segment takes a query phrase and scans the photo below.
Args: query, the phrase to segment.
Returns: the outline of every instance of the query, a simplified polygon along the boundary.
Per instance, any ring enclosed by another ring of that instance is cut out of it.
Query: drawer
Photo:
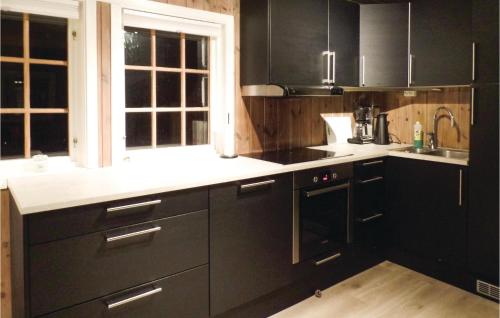
[[[374,215],[382,214],[386,212],[386,204],[385,183],[383,179],[379,179],[379,180],[363,184],[358,183],[355,185],[354,198],[355,215],[356,219],[360,218],[364,219],[370,217]]]
[[[185,270],[208,263],[208,210],[142,223],[135,225],[32,246],[29,250],[29,269],[31,313],[35,316],[80,303]]]
[[[147,196],[138,197],[124,200],[113,201],[92,205],[83,206],[30,215],[28,219],[28,240],[30,244],[37,244],[104,230],[120,227],[195,211],[208,209],[208,188],[203,188]]]
[[[46,318],[88,318],[92,317],[107,318],[163,318],[167,317],[184,318],[198,318],[209,317],[209,289],[208,266],[206,265],[191,270],[117,293],[44,316]]]
[[[356,181],[367,181],[379,177],[384,177],[385,173],[385,162],[384,158],[375,158],[373,159],[355,163],[355,175]]]

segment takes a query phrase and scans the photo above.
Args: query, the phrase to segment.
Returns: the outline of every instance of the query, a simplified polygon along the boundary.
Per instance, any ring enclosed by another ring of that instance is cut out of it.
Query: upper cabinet
[[[471,0],[415,0],[411,2],[410,63],[410,86],[468,85],[472,82],[473,48],[471,33]],[[489,29],[493,27],[486,24],[485,29]],[[496,56],[498,61],[498,53]]]
[[[406,87],[408,84],[408,39],[409,3],[391,3],[389,4],[369,4],[360,6],[360,78],[359,80],[360,86],[375,87]]]
[[[271,84],[305,86],[319,86],[331,84],[335,81],[337,85],[357,86],[356,62],[358,39],[359,18],[358,5],[344,0],[317,0],[313,1],[293,0],[241,0],[241,85],[262,85]]]
[[[498,83],[499,79],[499,0],[472,0],[472,40],[475,46],[474,63],[474,82],[481,84],[488,83]]]

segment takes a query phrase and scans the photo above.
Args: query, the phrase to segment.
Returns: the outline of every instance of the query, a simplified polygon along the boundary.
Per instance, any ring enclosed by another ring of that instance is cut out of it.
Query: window
[[[70,114],[69,110],[68,85],[68,19],[1,11],[1,99],[0,110],[1,144],[0,159],[17,158],[28,158],[36,154],[42,153],[52,155],[69,155],[69,135],[68,122]]]
[[[201,145],[209,143],[209,81],[210,77],[209,58],[209,37],[147,29],[126,27],[124,31],[125,67],[125,113],[126,145],[127,149],[136,148],[152,148],[172,146]]]

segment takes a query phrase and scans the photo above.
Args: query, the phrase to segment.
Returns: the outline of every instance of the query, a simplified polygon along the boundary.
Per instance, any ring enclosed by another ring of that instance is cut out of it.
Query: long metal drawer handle
[[[123,305],[143,298],[151,296],[158,293],[162,292],[162,287],[158,287],[151,290],[132,297],[117,301],[107,302],[107,307],[108,309],[112,309]]]
[[[463,171],[461,168],[459,171],[459,196],[458,205],[461,206],[462,206],[462,193],[463,175]]]
[[[138,203],[121,206],[115,207],[107,208],[107,211],[108,213],[113,212],[130,209],[140,207],[155,205],[157,205],[161,203],[161,200],[159,199],[157,200],[155,200]]]
[[[333,192],[340,190],[347,189],[349,188],[349,183],[345,183],[337,186],[335,186],[324,188],[319,189],[305,192],[305,196],[308,198],[323,194]]]
[[[269,179],[271,180],[267,180],[259,182],[254,183],[244,184],[240,185],[240,188],[243,189],[247,189],[254,188],[266,185],[274,184],[276,181],[273,179]]]
[[[366,218],[358,218],[357,221],[363,223],[365,223],[372,220],[379,218],[383,216],[383,213],[379,213],[377,214],[376,214]]]
[[[155,227],[148,229],[143,230],[125,234],[113,236],[107,236],[106,239],[107,242],[111,242],[120,240],[133,237],[149,234],[160,231],[162,229],[161,226],[155,226]]]
[[[341,253],[336,253],[338,254],[335,254],[326,258],[315,262],[315,265],[318,266],[323,264],[334,260],[341,256]]]
[[[377,176],[379,177],[375,177],[370,179],[364,180],[360,180],[359,183],[361,184],[365,184],[381,180],[385,179],[381,176]]]
[[[472,45],[472,81],[475,81],[476,79],[476,44],[477,46],[476,42],[473,42]]]
[[[375,161],[362,163],[362,166],[367,166],[379,164],[383,164],[385,162],[382,160],[379,160]]]

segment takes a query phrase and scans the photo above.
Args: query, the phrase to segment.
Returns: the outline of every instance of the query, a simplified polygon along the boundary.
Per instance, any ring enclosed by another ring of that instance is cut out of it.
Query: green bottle
[[[423,133],[422,126],[419,121],[417,121],[414,126],[414,147],[418,149],[424,148],[423,147]]]

